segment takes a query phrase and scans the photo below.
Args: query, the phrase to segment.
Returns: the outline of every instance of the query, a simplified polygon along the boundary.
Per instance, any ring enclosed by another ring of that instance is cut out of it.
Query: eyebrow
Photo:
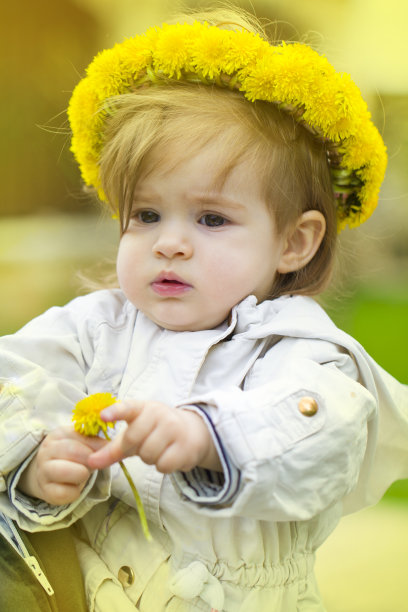
[[[147,203],[152,203],[156,202],[161,199],[160,195],[148,192],[139,191],[135,191],[133,195],[133,200],[139,200],[139,199]]]
[[[237,200],[226,197],[220,194],[213,194],[215,195],[208,194],[204,194],[194,198],[194,200],[201,204],[212,205],[220,205],[231,209],[242,210],[247,208],[243,203],[238,202]]]
[[[234,199],[229,198],[218,193],[210,194],[212,193],[202,193],[204,194],[193,195],[191,199],[193,202],[201,205],[216,206],[221,206],[235,210],[242,210],[246,209],[246,206]],[[140,200],[148,204],[154,204],[161,200],[161,195],[149,192],[136,191],[134,195],[134,201]]]

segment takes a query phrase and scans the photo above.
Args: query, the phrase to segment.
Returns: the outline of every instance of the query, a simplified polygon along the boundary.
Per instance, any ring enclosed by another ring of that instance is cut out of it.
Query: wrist
[[[208,427],[203,417],[197,412],[187,409],[186,413],[188,412],[190,420],[192,418],[195,427],[197,431],[197,438],[198,436],[200,450],[197,463],[197,467],[201,467],[210,470],[222,472],[222,465],[215,445]]]
[[[200,467],[214,471],[222,472],[223,471],[221,462],[217,451],[210,436],[210,443],[208,447],[207,451],[202,460],[200,461],[199,466]]]
[[[39,498],[39,488],[37,484],[36,471],[36,455],[27,466],[21,474],[17,484],[17,490],[27,496],[35,498]]]

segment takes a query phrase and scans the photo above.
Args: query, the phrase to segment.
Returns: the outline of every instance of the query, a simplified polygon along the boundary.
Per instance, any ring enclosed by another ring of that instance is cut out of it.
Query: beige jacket
[[[60,527],[79,521],[83,538],[78,545],[91,610],[106,612],[181,610],[269,611],[324,610],[312,573],[315,551],[336,526],[342,514],[376,502],[395,478],[408,477],[408,389],[387,375],[352,338],[338,330],[313,299],[289,296],[257,305],[253,295],[234,308],[229,322],[216,329],[199,332],[173,332],[159,328],[127,302],[120,291],[96,293],[73,301],[65,307],[51,309],[16,335],[0,340],[0,359],[3,390],[0,399],[0,473],[3,477],[0,510],[29,530]],[[120,398],[153,399],[200,412],[211,431],[223,464],[223,475],[199,469],[166,477],[135,457],[125,460],[141,496],[154,538],[153,544],[144,541],[129,485],[118,467],[93,475],[78,502],[61,508],[26,499],[16,489],[19,475],[45,434],[60,423],[68,423],[73,405],[86,394],[108,390]],[[305,397],[313,400],[317,409],[307,413]]]

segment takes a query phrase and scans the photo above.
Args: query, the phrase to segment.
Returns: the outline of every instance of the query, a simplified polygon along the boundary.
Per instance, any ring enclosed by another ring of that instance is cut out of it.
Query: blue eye
[[[148,224],[158,222],[160,219],[160,215],[157,213],[153,211],[149,210],[143,210],[138,212],[137,211],[136,217],[140,222]]]
[[[199,221],[200,223],[209,227],[219,227],[225,224],[227,221],[225,218],[220,215],[216,214],[206,214],[201,217]]]

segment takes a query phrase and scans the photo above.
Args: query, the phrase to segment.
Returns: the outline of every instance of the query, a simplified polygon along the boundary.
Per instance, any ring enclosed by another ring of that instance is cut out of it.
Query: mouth
[[[158,275],[151,284],[151,286],[154,292],[162,296],[166,296],[168,297],[173,296],[180,295],[190,290],[192,286],[181,278],[174,274],[170,272],[165,272]]]

